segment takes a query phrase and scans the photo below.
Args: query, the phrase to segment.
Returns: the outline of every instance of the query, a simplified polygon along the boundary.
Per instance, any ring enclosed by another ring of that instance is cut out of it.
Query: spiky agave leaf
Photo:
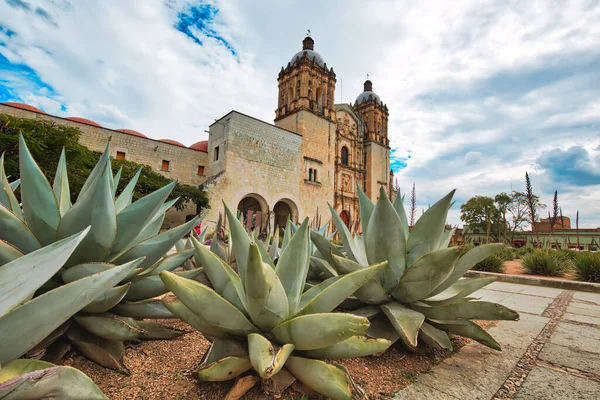
[[[499,345],[469,320],[474,319],[494,319],[515,320],[519,318],[517,313],[502,306],[491,303],[478,302],[468,296],[477,290],[492,282],[494,278],[460,279],[472,266],[502,248],[499,243],[476,247],[461,257],[457,249],[447,247],[454,231],[445,229],[446,216],[452,204],[454,190],[428,209],[409,232],[406,215],[399,191],[393,204],[389,200],[383,188],[375,205],[358,187],[361,218],[363,225],[363,238],[358,235],[351,237],[338,215],[331,209],[336,225],[339,229],[345,255],[334,253],[335,247],[316,234],[310,236],[323,260],[332,266],[340,276],[326,280],[320,285],[331,285],[343,275],[353,274],[363,266],[356,262],[356,254],[360,254],[360,246],[364,243],[368,262],[389,261],[389,267],[361,287],[355,294],[359,301],[355,307],[346,299],[346,306],[361,308],[355,312],[361,316],[367,316],[372,320],[367,335],[376,338],[383,338],[393,342],[399,339],[410,349],[416,348],[419,339],[431,346],[447,349],[452,348],[446,332],[468,336],[498,350]],[[365,303],[372,304],[372,308],[364,307]],[[314,287],[307,291],[306,295],[314,291]]]

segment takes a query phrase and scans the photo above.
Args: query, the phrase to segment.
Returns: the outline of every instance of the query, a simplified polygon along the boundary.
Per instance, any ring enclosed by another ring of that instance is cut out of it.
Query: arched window
[[[292,84],[290,84],[289,89],[289,98],[288,103],[291,103],[294,99],[294,88]]]
[[[314,182],[318,182],[317,175],[317,171],[315,168],[313,171],[313,180]]]
[[[317,111],[321,113],[323,112],[325,96],[325,94],[322,87],[318,87],[317,90],[316,95],[317,107]]]
[[[345,146],[343,146],[341,152],[341,163],[342,165],[347,167],[348,165],[349,159],[348,161],[349,155],[348,148]]]
[[[311,181],[313,180],[313,170],[314,169],[310,168],[308,174],[308,180]]]

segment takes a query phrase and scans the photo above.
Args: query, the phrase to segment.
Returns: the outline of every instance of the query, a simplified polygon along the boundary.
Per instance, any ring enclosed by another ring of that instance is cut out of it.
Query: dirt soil
[[[521,264],[521,260],[513,260],[509,261],[505,261],[504,265],[505,267],[505,274],[516,275],[520,275],[533,277],[553,279],[562,280],[576,280],[575,273],[571,271],[566,272],[564,276],[560,277],[547,276],[541,275],[536,275],[526,274]]]
[[[223,399],[235,382],[199,382],[193,377],[193,373],[210,344],[201,334],[179,320],[161,320],[160,323],[191,332],[171,341],[144,341],[130,344],[125,353],[124,362],[131,372],[129,376],[100,366],[73,352],[65,363],[83,371],[99,386],[110,399],[119,400],[152,400],[157,399],[164,400]],[[337,361],[348,369],[355,382],[364,389],[370,399],[388,399],[397,391],[409,385],[420,374],[428,371],[453,353],[449,351],[427,351],[420,353],[410,353],[399,346],[392,346],[384,355]],[[282,399],[322,399],[314,394],[307,396],[304,388],[297,381],[283,394]],[[265,395],[259,384],[242,397],[243,400],[258,400],[274,398]],[[471,340],[457,337],[452,339],[455,352]],[[496,321],[476,321],[485,329],[495,325]]]

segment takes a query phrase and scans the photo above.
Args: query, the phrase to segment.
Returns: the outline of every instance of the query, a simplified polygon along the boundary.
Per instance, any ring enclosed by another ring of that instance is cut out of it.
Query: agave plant
[[[0,344],[0,399],[36,399],[41,398],[106,399],[101,390],[84,374],[73,368],[65,366],[56,366],[47,362],[35,360],[18,359],[45,341],[48,343],[57,338],[53,333],[69,326],[69,320],[74,314],[97,301],[97,299],[133,272],[143,259],[138,259],[89,276],[38,295],[35,294],[53,275],[57,273],[90,232],[90,227],[81,232],[17,258],[0,266],[0,336],[2,340]]]
[[[83,186],[75,203],[71,205],[65,153],[63,148],[52,187],[34,160],[21,135],[19,149],[21,205],[18,201],[4,171],[2,154],[0,161],[1,184],[0,188],[0,265],[72,235],[90,225],[89,232],[65,262],[64,267],[56,277],[49,276],[42,290],[70,283],[103,271],[111,270],[115,265],[136,261],[136,268],[121,281],[119,286],[109,289],[74,317],[76,323],[67,331],[67,336],[84,355],[104,366],[127,371],[121,360],[124,340],[137,339],[166,339],[182,335],[181,331],[170,329],[156,322],[141,320],[145,318],[174,318],[156,297],[169,291],[158,276],[161,270],[174,270],[194,254],[193,248],[166,255],[178,240],[191,230],[198,221],[198,217],[178,227],[159,234],[166,211],[178,200],[165,201],[176,183],[174,182],[132,203],[133,193],[141,168],[118,196],[116,192],[121,170],[113,177],[108,146]],[[188,278],[194,278],[201,272],[197,270],[176,272]]]
[[[176,300],[163,299],[164,305],[174,314],[214,341],[204,356],[197,375],[202,381],[223,381],[232,379],[253,368],[263,380],[288,381],[297,379],[317,392],[334,399],[348,399],[360,391],[343,367],[328,364],[320,360],[364,356],[382,352],[390,346],[389,340],[366,338],[365,333],[369,326],[368,318],[344,313],[332,313],[338,304],[378,273],[385,270],[387,261],[315,286],[304,292],[309,265],[310,249],[308,218],[304,221],[282,251],[276,265],[263,246],[255,242],[226,206],[230,229],[230,240],[239,275],[222,259],[197,241],[192,239],[198,258],[213,288],[163,270],[160,275],[166,285],[176,296]]]
[[[327,262],[339,275],[324,281],[325,285],[349,274],[364,270],[368,265],[388,261],[389,267],[379,272],[353,295],[357,298],[355,314],[368,317],[371,321],[368,336],[387,339],[395,343],[399,339],[408,349],[416,349],[419,340],[436,348],[451,349],[452,345],[448,333],[471,338],[499,351],[501,347],[490,335],[471,320],[517,320],[519,314],[501,305],[477,300],[469,296],[477,290],[493,282],[495,278],[460,279],[474,265],[502,248],[503,244],[492,244],[476,247],[461,256],[459,248],[447,246],[454,231],[445,231],[445,224],[448,211],[452,204],[453,191],[429,208],[418,220],[410,231],[401,196],[398,192],[393,205],[382,187],[377,204],[373,203],[358,186],[362,234],[352,236],[339,216],[330,205],[330,209],[343,244],[343,252],[337,249],[321,236],[313,233],[311,238]]]

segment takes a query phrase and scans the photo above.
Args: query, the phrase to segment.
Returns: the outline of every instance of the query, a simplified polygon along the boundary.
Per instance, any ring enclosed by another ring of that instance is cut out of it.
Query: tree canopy
[[[86,179],[102,154],[91,150],[78,142],[81,132],[78,128],[70,127],[43,120],[21,118],[0,114],[0,153],[5,152],[5,167],[7,175],[11,175],[11,180],[19,178],[18,155],[18,134],[22,133],[34,158],[49,181],[53,181],[62,148],[64,147],[67,160],[67,168],[72,199],[74,203]],[[140,167],[142,170],[134,192],[134,201],[168,184],[170,180],[157,172],[153,171],[151,167],[130,161],[111,159],[113,174],[123,167],[117,191],[122,191]],[[168,199],[179,198],[175,205],[178,210],[182,210],[189,201],[202,208],[209,207],[208,198],[205,192],[198,187],[181,183],[177,183]]]

